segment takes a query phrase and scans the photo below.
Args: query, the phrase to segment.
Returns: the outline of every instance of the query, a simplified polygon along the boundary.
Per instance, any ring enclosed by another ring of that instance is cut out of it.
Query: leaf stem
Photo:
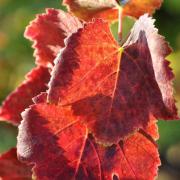
[[[123,10],[121,6],[119,6],[118,9],[118,38],[119,44],[122,38],[122,20],[123,18],[122,13],[123,15]]]

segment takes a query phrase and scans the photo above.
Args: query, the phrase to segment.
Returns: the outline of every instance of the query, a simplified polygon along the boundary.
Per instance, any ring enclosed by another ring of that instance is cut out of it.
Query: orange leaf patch
[[[78,17],[86,21],[90,21],[93,17],[98,18],[106,19],[110,22],[118,19],[118,7],[119,9],[121,4],[122,6],[123,15],[126,15],[137,18],[146,13],[147,13],[151,15],[156,9],[160,8],[161,4],[162,4],[162,0],[132,0],[122,1],[122,2],[118,0],[98,0],[100,1],[92,0],[85,0],[87,1],[81,0],[64,0],[63,3],[67,6],[69,11],[76,15]]]

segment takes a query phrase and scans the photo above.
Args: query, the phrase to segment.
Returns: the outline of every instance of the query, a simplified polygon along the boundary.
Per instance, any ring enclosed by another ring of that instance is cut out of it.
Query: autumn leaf
[[[112,179],[113,176],[117,176],[121,179],[141,179],[152,180],[157,174],[157,168],[160,163],[157,147],[153,139],[158,139],[157,128],[155,122],[151,120],[147,129],[145,130],[141,130],[115,145],[108,147],[98,144],[88,132],[87,128],[81,123],[78,118],[69,113],[69,108],[47,103],[42,101],[44,98],[44,94],[36,99],[36,104],[32,106],[22,114],[23,120],[19,126],[18,145],[17,144],[19,158],[24,162],[34,164],[33,172],[37,180],[42,179],[67,179],[107,180]],[[148,172],[144,170],[148,168]]]
[[[38,15],[35,20],[31,22],[29,26],[26,29],[25,33],[25,37],[33,41],[33,46],[35,49],[34,56],[35,54],[37,64],[41,65],[35,69],[27,75],[27,81],[23,82],[23,84],[19,86],[16,90],[9,95],[2,105],[0,112],[0,119],[8,121],[14,124],[18,124],[21,119],[20,113],[27,107],[32,103],[32,98],[42,92],[46,90],[46,85],[49,80],[50,76],[48,69],[40,66],[46,66],[52,68],[54,60],[62,47],[64,47],[64,39],[68,36],[74,32],[76,32],[78,28],[82,27],[81,22],[76,18],[67,13],[60,10],[51,9],[47,9],[45,14]]]
[[[16,148],[13,148],[4,154],[0,155],[0,179],[5,180],[31,180],[32,173],[31,172],[31,167],[21,163],[22,162],[18,161],[16,152]]]
[[[99,142],[110,145],[118,142],[139,129],[147,127],[151,114],[157,119],[166,119],[164,120],[178,119],[177,112],[173,95],[172,83],[173,75],[165,58],[171,51],[164,39],[159,35],[154,27],[152,19],[144,14],[136,23],[131,33],[127,42],[121,48],[113,38],[109,28],[108,23],[99,19],[85,25],[84,28],[73,34],[68,40],[65,47],[56,63],[49,86],[48,95],[48,102],[57,104],[58,106],[67,107],[72,111],[74,116],[80,118],[82,122],[86,124],[89,130]]]
[[[124,15],[132,16],[133,17],[137,18],[146,13],[150,14],[150,15],[157,9],[159,9],[163,1],[164,0],[129,0],[129,2],[124,6],[124,10],[123,10]]]
[[[170,112],[174,112],[174,119],[180,118],[176,116],[177,114],[177,109],[175,105],[175,102],[173,94],[174,90],[173,89],[172,82],[174,78],[174,75],[169,65],[170,63],[166,58],[172,51],[172,50],[169,46],[169,44],[165,41],[164,37],[158,34],[158,29],[154,28],[154,24],[155,20],[148,18],[147,14],[143,16],[135,23],[135,24],[131,31],[131,33],[128,39],[124,45],[124,46],[131,45],[136,42],[138,38],[138,35],[140,32],[142,28],[146,33],[147,40],[150,52],[151,52],[151,58],[152,58],[155,77],[157,81],[159,89],[161,90],[162,96],[165,106],[169,106]]]
[[[35,67],[31,72],[27,74],[26,79],[22,84],[7,97],[3,103],[1,108],[0,109],[0,120],[3,120],[8,121],[16,125],[21,121],[21,112],[26,108],[33,103],[32,100],[33,97],[37,95],[41,92],[46,91],[47,87],[47,84],[50,78],[50,74],[47,68],[41,67]]]
[[[122,9],[123,16],[124,15],[126,15],[137,18],[146,13],[152,14],[156,9],[160,8],[161,4],[163,0],[97,0],[99,1],[93,0],[63,0],[63,4],[67,6],[68,10],[74,14],[78,17],[86,21],[90,21],[93,17],[106,19],[107,20],[111,22],[111,21],[119,19],[118,18],[118,9]]]
[[[27,26],[25,33],[25,37],[30,40],[33,41],[33,47],[35,50],[34,55],[36,59],[36,63],[39,65],[45,66],[52,67],[53,63],[54,60],[61,49],[64,45],[64,39],[68,36],[77,31],[78,28],[82,27],[82,25],[80,21],[75,17],[74,17],[67,13],[61,10],[50,9],[46,9],[46,13],[38,15],[37,15],[36,19],[31,22],[29,26]]]

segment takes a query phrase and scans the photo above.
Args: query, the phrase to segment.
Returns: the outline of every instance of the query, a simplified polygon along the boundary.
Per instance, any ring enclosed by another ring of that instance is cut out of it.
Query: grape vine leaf
[[[31,72],[27,74],[26,79],[22,84],[7,97],[3,103],[1,108],[0,109],[0,120],[3,120],[8,121],[16,125],[22,120],[20,113],[31,104],[33,103],[32,100],[33,97],[39,94],[39,93],[47,90],[47,82],[48,84],[50,78],[50,74],[48,69],[44,67],[35,67]]]
[[[126,15],[137,18],[146,13],[150,14],[151,16],[155,10],[160,8],[163,1],[164,0],[129,0],[129,4],[128,2],[127,5],[124,6],[124,15]]]
[[[34,56],[35,56],[37,65],[38,64],[47,67],[52,67],[53,63],[54,60],[62,47],[64,47],[64,39],[72,33],[77,31],[78,28],[82,27],[82,23],[75,17],[61,10],[51,9],[46,9],[46,13],[38,15],[37,16],[30,24],[26,29],[25,32],[25,37],[30,40],[33,41],[33,48],[35,48]]]
[[[16,148],[13,148],[4,154],[0,155],[0,179],[5,180],[31,180],[32,175],[31,170],[32,167],[21,163],[17,158]]]
[[[18,157],[24,162],[34,164],[33,173],[37,180],[42,179],[67,179],[108,180],[117,175],[121,179],[143,179],[152,180],[157,174],[157,169],[160,163],[157,147],[153,139],[157,139],[158,137],[157,127],[154,121],[154,119],[150,121],[148,127],[144,130],[142,129],[118,143],[119,144],[106,147],[97,143],[89,133],[85,125],[81,124],[78,118],[74,119],[74,116],[68,112],[70,108],[46,103],[41,100],[46,98],[40,96],[40,101],[36,99],[36,104],[33,105],[22,114],[23,120],[19,127],[18,142],[17,146],[18,152]],[[148,168],[148,172],[144,170]]]
[[[157,119],[166,119],[164,120],[178,119],[177,111],[173,94],[172,82],[173,74],[171,70],[168,66],[169,62],[165,58],[171,51],[168,45],[165,41],[162,36],[158,35],[157,31],[154,27],[154,21],[145,14],[136,22],[127,42],[121,48],[114,39],[111,33],[107,22],[97,19],[90,23],[85,24],[84,28],[80,29],[69,37],[65,47],[56,61],[55,65],[49,85],[48,96],[48,102],[56,104],[60,106],[69,108],[69,112],[86,124],[89,130],[100,143],[111,145],[109,144],[117,143],[122,139],[140,128],[147,127],[151,114]]]
[[[63,4],[67,6],[68,10],[74,14],[78,17],[86,21],[90,21],[93,17],[106,19],[106,20],[110,21],[110,22],[118,19],[118,8],[120,8],[120,4],[122,7],[123,15],[125,15],[137,18],[146,13],[152,14],[156,9],[160,8],[161,5],[163,0],[124,0],[126,1],[118,0],[102,0],[98,1],[94,0],[63,0]]]

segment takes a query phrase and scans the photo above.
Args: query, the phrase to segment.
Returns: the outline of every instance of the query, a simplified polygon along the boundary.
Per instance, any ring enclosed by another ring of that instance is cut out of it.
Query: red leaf
[[[1,120],[5,120],[17,125],[20,122],[21,118],[21,112],[31,104],[32,104],[32,98],[37,95],[41,92],[46,91],[47,88],[47,84],[49,80],[50,76],[48,69],[43,67],[38,67],[34,69],[29,73],[27,74],[26,79],[18,88],[9,95],[3,103],[1,108],[0,111],[0,118]]]
[[[47,9],[45,13],[37,16],[35,20],[34,19],[26,29],[25,33],[25,37],[33,41],[33,48],[35,48],[34,56],[36,57],[36,63],[40,65],[53,67],[52,66],[53,62],[62,47],[64,47],[64,39],[72,33],[77,31],[78,28],[82,27],[82,25],[80,21],[76,18],[67,13],[64,12],[60,10],[51,9]]]
[[[18,145],[18,154],[21,160],[35,165],[33,169],[37,179],[62,179],[83,179],[90,180],[94,179],[99,180],[107,180],[111,179],[113,175],[117,175],[121,179],[131,179],[133,178],[151,180],[157,175],[157,168],[160,163],[157,148],[154,141],[150,136],[157,137],[157,132],[155,124],[150,124],[151,133],[149,134],[142,130],[115,145],[109,147],[105,147],[102,145],[96,143],[88,133],[86,127],[79,122],[78,118],[74,119],[74,116],[68,112],[68,107],[62,107],[51,104],[40,103],[32,106],[23,113],[23,120],[19,126]]]
[[[84,1],[80,0],[64,0],[63,3],[67,6],[68,10],[80,18],[86,21],[90,21],[93,17],[106,19],[107,20],[111,22],[111,21],[119,19],[118,18],[118,8],[120,8],[118,2],[122,3],[119,1],[121,0],[102,0],[98,1],[92,0],[88,0]],[[162,0],[129,0],[129,2],[125,3],[122,8],[123,8],[123,14],[137,18],[146,13],[152,14],[156,9],[160,8],[161,4],[162,4]]]
[[[16,149],[14,148],[12,149],[6,153],[0,156],[0,179],[5,180],[31,180],[32,175],[31,174],[31,168],[26,165],[21,163],[17,158]]]
[[[78,28],[82,27],[81,22],[76,18],[60,10],[51,9],[47,9],[46,14],[39,15],[35,20],[30,23],[26,30],[25,35],[30,40],[34,41],[33,47],[35,48],[35,53],[36,59],[38,64],[45,66],[49,66],[50,63],[52,68],[53,61],[62,47],[64,47],[64,39],[72,33],[77,31]],[[11,122],[14,124],[18,124],[21,119],[20,113],[27,107],[32,103],[32,98],[41,92],[46,91],[46,83],[49,81],[50,75],[47,68],[39,67],[34,69],[31,73],[27,75],[27,80],[14,91],[8,97],[4,102],[0,111],[0,116],[1,120],[6,120]]]
[[[23,117],[24,121],[22,123],[19,127],[18,144],[18,152],[20,159],[31,163],[35,163],[37,165],[34,169],[35,174],[37,177],[37,179],[59,179],[63,177],[65,180],[71,179],[71,177],[74,173],[74,167],[77,166],[77,162],[80,157],[80,152],[83,147],[83,142],[86,140],[87,132],[86,128],[82,125],[81,125],[77,119],[73,119],[73,118],[66,108],[62,112],[62,108],[54,105],[39,103],[41,104],[34,105],[28,110],[23,113]],[[66,154],[67,151],[70,154]]]
[[[70,111],[73,111],[73,115],[81,119],[86,124],[97,140],[103,143],[108,144],[118,143],[122,139],[138,129],[147,127],[151,115],[158,119],[177,119],[177,111],[173,97],[171,83],[172,85],[172,72],[168,67],[165,58],[170,52],[170,50],[163,38],[157,34],[153,24],[153,20],[145,15],[137,22],[127,42],[123,48],[118,46],[111,33],[108,24],[100,20],[95,20],[94,22],[86,24],[83,28],[69,38],[66,44],[66,48],[62,51],[61,56],[57,59],[52,78],[49,85],[50,87],[48,97],[48,101],[64,107],[69,107]]]

